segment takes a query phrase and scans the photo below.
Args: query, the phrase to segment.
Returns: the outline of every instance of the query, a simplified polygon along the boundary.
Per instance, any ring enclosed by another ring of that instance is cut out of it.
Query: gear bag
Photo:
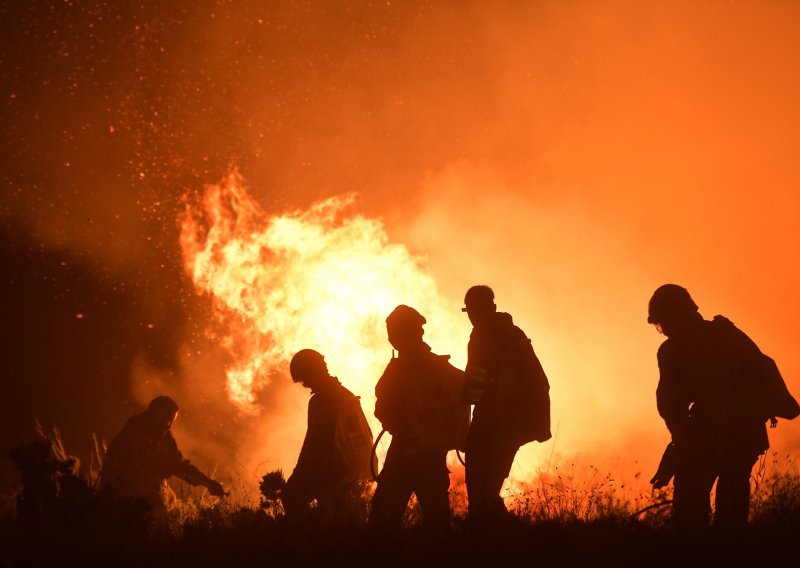
[[[549,382],[540,362],[533,349],[530,339],[521,335],[511,342],[500,360],[497,382],[496,413],[502,420],[503,428],[497,432],[521,445],[534,441],[545,442],[552,437],[550,427],[550,411]]]
[[[791,420],[800,415],[800,405],[789,392],[784,380],[774,360],[767,355],[763,355],[761,374],[763,380],[764,394],[763,401],[765,414],[771,418],[782,418]]]
[[[405,444],[417,451],[436,450],[448,451],[454,449],[463,450],[470,421],[469,406],[461,400],[460,394],[464,384],[464,373],[449,363],[449,355],[426,354],[412,362],[404,361],[399,358],[392,358],[376,387],[376,416],[391,435],[403,439]]]
[[[335,451],[343,467],[341,485],[372,479],[372,470],[377,468],[377,459],[372,451],[373,439],[372,433],[361,406],[359,396],[345,397],[339,405],[334,433],[334,443]],[[372,461],[376,462],[371,466]]]

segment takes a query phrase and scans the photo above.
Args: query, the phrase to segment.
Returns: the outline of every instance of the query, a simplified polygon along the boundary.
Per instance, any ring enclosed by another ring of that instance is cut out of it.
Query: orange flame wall
[[[299,349],[313,348],[324,354],[330,369],[372,407],[375,382],[392,354],[386,338],[384,319],[398,303],[411,304],[433,321],[427,326],[428,334],[450,350],[460,353],[464,330],[457,330],[447,312],[451,307],[440,296],[434,281],[402,244],[390,244],[381,221],[352,213],[353,194],[317,202],[307,210],[269,217],[243,188],[243,179],[233,173],[222,185],[208,187],[202,206],[188,208],[182,224],[182,244],[187,268],[198,290],[211,296],[222,344],[231,359],[227,372],[227,391],[231,401],[244,412],[258,415],[257,394],[274,375],[288,377],[288,362]]]
[[[272,380],[287,385],[289,359],[302,348],[313,348],[325,355],[330,371],[361,399],[376,436],[381,428],[373,416],[375,384],[392,355],[383,320],[400,303],[413,306],[429,319],[425,336],[440,352],[455,354],[453,362],[463,368],[467,328],[456,321],[455,313],[462,317],[457,299],[444,300],[421,260],[412,256],[403,245],[389,243],[382,221],[352,213],[354,195],[336,196],[314,204],[307,210],[272,216],[264,212],[245,189],[241,177],[233,172],[223,184],[208,187],[201,204],[188,204],[182,220],[181,242],[188,271],[198,291],[211,297],[214,320],[211,328],[227,355],[225,390],[233,406],[250,417],[258,432],[288,431],[294,444],[302,435],[306,421],[305,408],[293,399],[282,406],[280,425],[267,411],[258,401]],[[266,459],[281,464],[285,470],[299,451],[299,445],[286,444],[286,438],[256,436],[245,460],[252,466]]]

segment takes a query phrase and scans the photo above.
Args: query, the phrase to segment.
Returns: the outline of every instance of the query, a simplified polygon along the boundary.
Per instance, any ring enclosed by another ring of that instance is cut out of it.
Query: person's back
[[[356,396],[336,380],[319,387],[311,396],[308,406],[308,426],[306,435],[292,476],[298,481],[302,478],[304,482],[318,488],[325,485],[337,484],[336,480],[343,475],[346,467],[337,451],[335,440],[335,431],[341,406]]]
[[[375,414],[396,442],[413,451],[462,449],[463,439],[466,433],[468,418],[464,405],[459,403],[459,394],[464,381],[463,372],[449,364],[449,356],[433,354],[427,345],[423,344],[416,350],[407,350],[391,360],[376,386],[376,407]]]
[[[470,371],[476,367],[481,370],[480,375],[488,379],[479,396],[474,397],[473,428],[499,428],[517,444],[521,445],[533,441],[546,441],[551,437],[550,426],[549,384],[538,358],[534,352],[530,340],[521,328],[515,325],[510,314],[503,312],[496,312],[487,326],[473,329],[468,346],[468,384],[473,375]]]
[[[690,436],[721,452],[763,453],[769,446],[765,423],[769,416],[762,413],[756,405],[761,387],[758,380],[763,355],[754,342],[723,316],[716,316],[712,321],[701,320],[684,335],[668,338],[659,349],[658,358],[663,374],[657,390],[657,405],[661,415],[680,437],[684,428],[691,430]],[[686,411],[691,404],[691,413]]]

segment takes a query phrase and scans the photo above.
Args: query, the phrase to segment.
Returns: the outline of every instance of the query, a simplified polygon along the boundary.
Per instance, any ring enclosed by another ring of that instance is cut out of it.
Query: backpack
[[[428,352],[404,363],[400,358],[392,358],[376,387],[376,416],[394,439],[402,440],[408,449],[412,447],[417,451],[463,449],[470,423],[469,407],[461,398],[460,394],[464,384],[464,372],[449,363],[449,355],[439,355]]]
[[[502,417],[504,427],[498,433],[521,445],[532,441],[545,442],[552,437],[550,426],[550,411],[549,382],[540,362],[534,351],[530,340],[523,333],[511,341],[500,359],[497,382],[496,409],[497,415]]]
[[[359,397],[354,395],[343,398],[339,406],[334,431],[334,450],[342,466],[341,485],[372,479],[372,471],[377,469],[377,459],[372,451],[373,439],[372,433],[361,406]]]
[[[739,348],[744,345],[748,354],[747,360],[742,369],[746,378],[744,383],[746,387],[743,393],[746,397],[747,405],[751,407],[761,422],[771,418],[774,427],[775,418],[793,419],[800,415],[800,406],[789,392],[784,380],[774,360],[759,350],[755,343],[726,317],[718,315],[713,318],[716,329],[722,331],[727,342],[732,337],[729,333],[734,333],[735,341],[734,345]]]
[[[784,380],[774,360],[764,354],[761,363],[760,373],[763,383],[763,395],[762,399],[763,411],[768,418],[776,418],[793,419],[800,415],[800,405],[789,392]]]

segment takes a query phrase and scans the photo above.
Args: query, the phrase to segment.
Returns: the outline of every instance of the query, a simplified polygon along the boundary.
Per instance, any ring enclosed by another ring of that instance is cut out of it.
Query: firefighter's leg
[[[715,527],[725,531],[740,530],[746,527],[749,512],[750,490],[750,477],[752,468],[758,458],[748,454],[730,456],[724,460],[721,466],[716,492],[714,523]]]
[[[473,426],[468,437],[465,450],[465,480],[468,498],[468,510],[470,518],[475,519],[485,518],[492,508],[495,492],[492,472],[493,462],[492,432],[484,428],[477,428]]]
[[[496,443],[494,447],[493,458],[488,473],[488,482],[491,488],[491,494],[488,502],[491,514],[501,517],[505,516],[508,512],[504,502],[500,494],[504,483],[508,477],[515,457],[520,447],[515,444],[501,442]]]
[[[413,474],[407,460],[394,446],[390,446],[383,469],[378,477],[377,487],[371,502],[371,508],[367,524],[373,529],[386,530],[392,530],[400,527],[407,504],[412,494]]]
[[[421,456],[417,465],[416,478],[414,489],[418,499],[422,513],[424,526],[429,529],[436,530],[445,530],[449,528],[450,524],[449,491],[449,471],[446,464],[446,452],[435,452],[429,455]]]
[[[282,490],[281,501],[287,518],[294,520],[301,520],[306,518],[308,514],[310,502],[316,497],[310,487],[301,480],[291,477]]]
[[[710,493],[716,477],[715,469],[710,456],[696,452],[692,452],[681,459],[677,465],[674,481],[673,510],[674,522],[677,529],[692,533],[701,533],[709,527],[710,503]]]

